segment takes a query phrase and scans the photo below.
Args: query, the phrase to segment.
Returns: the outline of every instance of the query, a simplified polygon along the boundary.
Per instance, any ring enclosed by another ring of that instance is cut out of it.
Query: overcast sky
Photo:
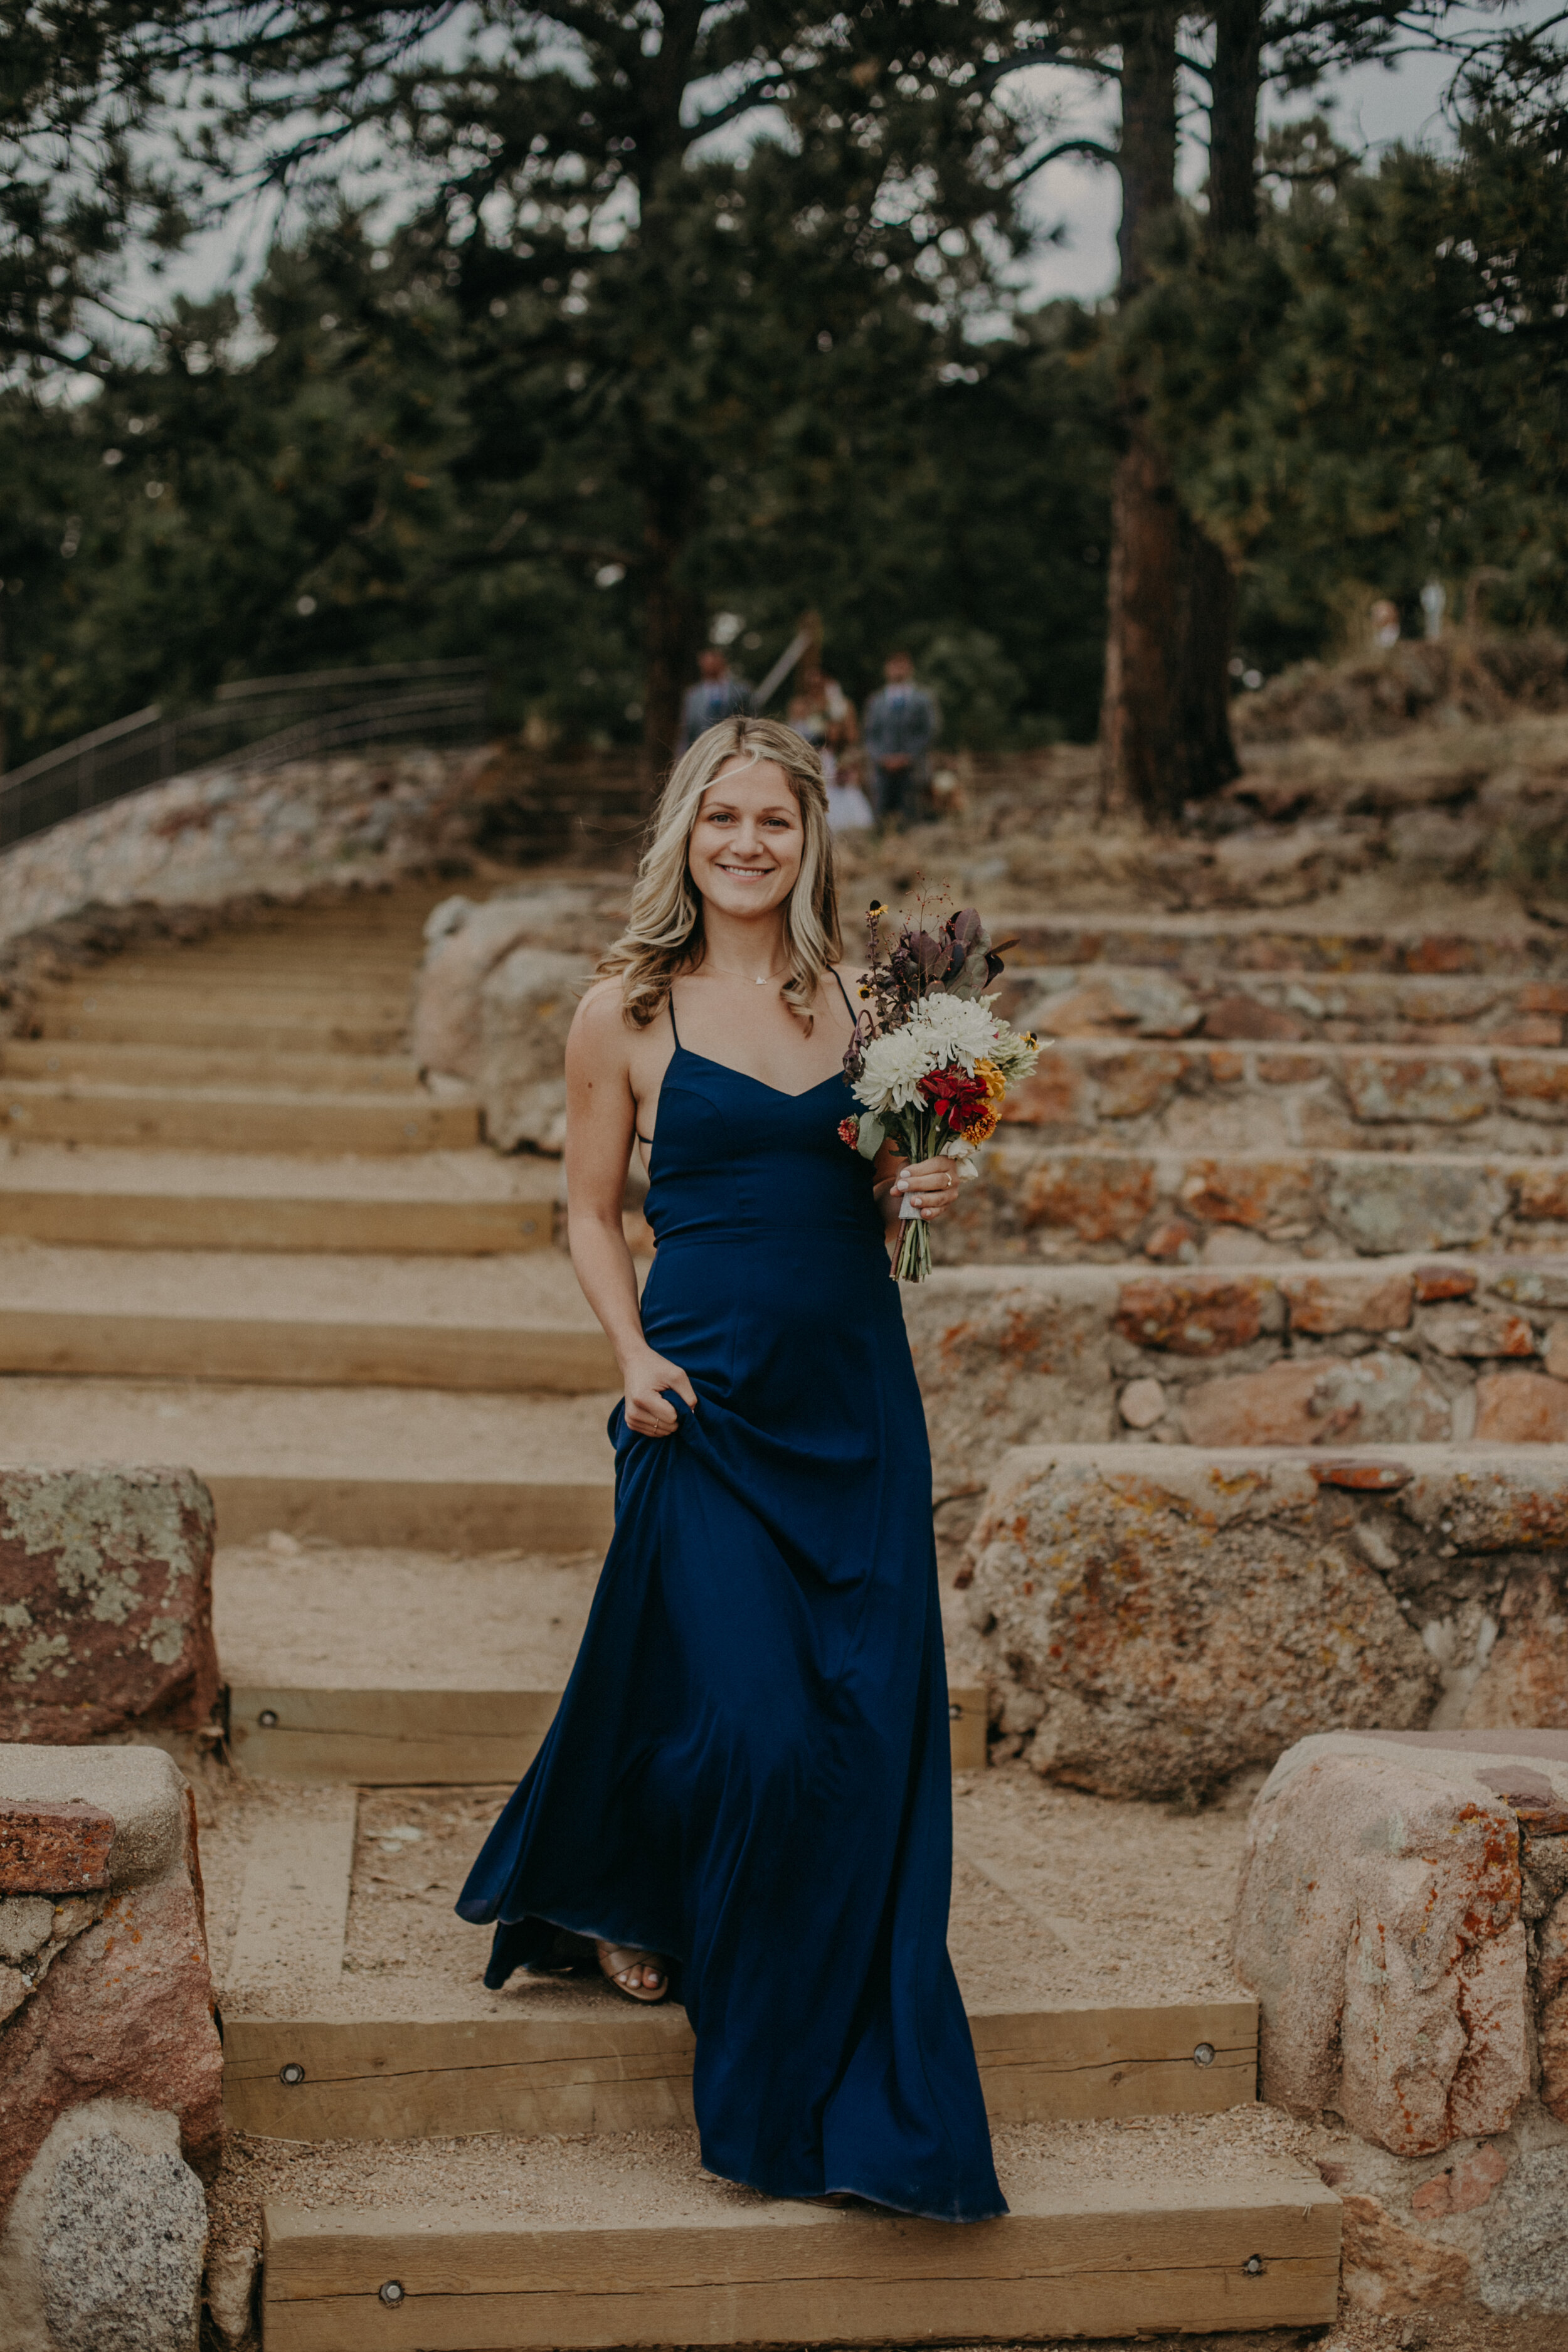
[[[1034,186],[1030,216],[1042,235],[1058,232],[1058,241],[1043,245],[1028,269],[1031,290],[1041,299],[1065,296],[1092,300],[1111,291],[1116,277],[1115,237],[1119,209],[1115,173],[1078,160],[1063,159],[1043,170]],[[1326,80],[1319,90],[1265,106],[1268,120],[1297,119],[1316,110],[1329,111],[1340,143],[1353,150],[1375,151],[1396,142],[1450,145],[1439,103],[1452,68],[1442,59],[1412,56],[1392,68],[1369,65]],[[1080,129],[1099,136],[1115,126],[1115,98],[1079,92],[1076,76],[1041,77],[1038,87],[1062,108],[1062,134]],[[1184,142],[1182,177],[1188,187],[1200,184],[1205,167],[1202,144],[1194,140]]]
[[[1112,170],[1066,158],[1044,170],[1030,188],[1029,213],[1044,241],[1022,275],[1026,295],[1040,301],[1058,296],[1094,299],[1110,292],[1116,275],[1117,184]],[[1439,104],[1449,69],[1442,60],[1413,56],[1392,68],[1367,66],[1326,80],[1320,90],[1269,107],[1271,117],[1297,116],[1327,105],[1342,144],[1375,152],[1394,141],[1448,144]],[[132,304],[159,308],[176,289],[199,299],[229,286],[244,289],[260,265],[271,215],[251,212],[191,246],[155,282],[137,273]],[[1041,72],[1028,78],[1027,99],[1058,115],[1058,137],[1078,130],[1102,136],[1115,129],[1115,93],[1096,91],[1077,74]],[[1182,177],[1188,187],[1200,184],[1205,165],[1201,140],[1184,143]],[[1537,14],[1546,0],[1529,0],[1521,16]]]

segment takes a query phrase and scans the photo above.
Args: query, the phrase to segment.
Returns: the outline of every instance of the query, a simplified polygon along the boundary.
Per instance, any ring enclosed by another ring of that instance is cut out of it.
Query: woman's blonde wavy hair
[[[706,791],[727,763],[739,757],[750,768],[766,760],[783,769],[790,780],[802,817],[805,838],[800,871],[783,914],[791,970],[779,992],[793,1013],[804,1019],[809,1034],[819,983],[841,950],[826,796],[818,751],[800,735],[776,721],[736,714],[704,732],[676,764],[660,799],[633,891],[627,928],[600,960],[595,976],[620,978],[624,1017],[638,1029],[650,1025],[668,1003],[673,979],[700,960],[703,943],[703,900],[691,880],[689,852],[690,836]]]

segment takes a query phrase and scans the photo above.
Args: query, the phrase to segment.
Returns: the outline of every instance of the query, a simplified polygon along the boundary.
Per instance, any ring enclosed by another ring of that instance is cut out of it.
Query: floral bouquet
[[[839,1126],[842,1139],[870,1160],[890,1136],[913,1162],[942,1155],[955,1160],[960,1179],[977,1177],[975,1151],[994,1132],[1007,1088],[1033,1073],[1038,1044],[994,1014],[985,991],[1003,971],[1002,958],[974,908],[959,909],[931,932],[905,921],[891,944],[882,935],[883,907],[874,902],[868,916],[868,960],[860,994],[868,1009],[859,1015],[845,1061],[846,1076],[862,1109]],[[907,1199],[900,1213],[905,1222],[893,1270],[898,1280],[922,1282],[931,1271],[931,1240],[927,1224]]]

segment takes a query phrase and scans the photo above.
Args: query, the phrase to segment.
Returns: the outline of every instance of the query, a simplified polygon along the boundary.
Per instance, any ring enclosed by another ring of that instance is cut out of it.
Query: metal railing
[[[235,761],[253,771],[357,747],[417,743],[433,749],[482,740],[488,725],[487,664],[476,659],[395,666],[237,682],[219,689],[216,704],[196,711],[166,717],[156,705],[79,739],[0,778],[0,850],[48,829],[71,816],[174,778]]]

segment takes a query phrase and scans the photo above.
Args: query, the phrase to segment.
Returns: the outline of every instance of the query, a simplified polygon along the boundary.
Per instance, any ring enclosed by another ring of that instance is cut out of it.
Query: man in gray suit
[[[940,728],[940,715],[933,698],[914,682],[912,662],[906,651],[890,654],[885,664],[885,687],[871,697],[865,716],[864,740],[870,761],[874,803],[879,817],[904,823],[915,821],[923,814],[929,774],[930,754]]]
[[[744,681],[731,676],[726,656],[717,648],[706,648],[699,657],[700,681],[685,691],[682,702],[681,728],[675,756],[681,757],[700,735],[735,712],[748,712],[751,708],[751,690]]]

